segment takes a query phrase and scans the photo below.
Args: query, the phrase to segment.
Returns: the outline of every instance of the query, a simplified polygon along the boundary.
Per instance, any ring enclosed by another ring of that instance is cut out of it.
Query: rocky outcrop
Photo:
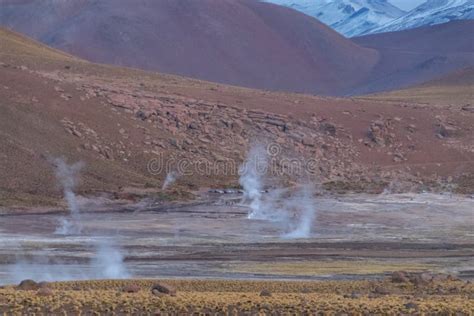
[[[16,286],[17,290],[21,290],[30,291],[38,290],[40,287],[36,281],[30,279],[26,279],[26,280],[21,281],[17,287]]]
[[[391,122],[388,120],[379,119],[372,122],[369,129],[368,136],[371,141],[377,145],[383,147],[389,145],[393,142],[394,135],[391,131]]]
[[[442,139],[445,138],[453,138],[459,136],[460,132],[458,128],[452,124],[441,122],[436,125],[436,133],[437,137]]]

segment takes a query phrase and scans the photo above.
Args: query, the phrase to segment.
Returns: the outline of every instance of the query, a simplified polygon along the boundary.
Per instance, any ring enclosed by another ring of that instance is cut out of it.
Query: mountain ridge
[[[381,26],[385,23],[401,16],[406,12],[393,5],[386,0],[328,0],[316,2],[316,1],[273,0],[272,0],[264,0],[276,4],[286,6],[304,13],[317,19],[344,35],[350,37],[367,33],[370,30]]]
[[[474,0],[428,0],[411,10],[406,12],[384,0],[326,0],[318,2],[314,1],[276,0],[263,0],[292,8],[320,20],[340,33],[348,37],[353,37],[379,33],[404,30],[430,25],[445,23],[456,20],[470,19],[474,19]]]

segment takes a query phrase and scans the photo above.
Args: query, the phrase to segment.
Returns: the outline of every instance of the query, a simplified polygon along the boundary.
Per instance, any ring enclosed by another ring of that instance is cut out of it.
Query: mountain
[[[357,95],[403,88],[421,83],[462,68],[474,65],[472,20],[460,21],[396,32],[383,33],[348,39],[313,18],[286,7],[252,0],[155,0],[101,0],[58,1],[54,0],[9,0],[1,5],[0,22],[10,28],[29,35],[48,45],[89,61],[130,67],[253,88],[338,96]]]
[[[406,14],[377,28],[374,29],[370,32],[375,33],[388,32],[409,29],[429,25],[434,25],[456,20],[474,19],[474,0],[429,0],[422,4]]]
[[[474,32],[470,31],[474,29],[474,20],[462,20],[431,26],[427,26],[395,32],[380,33],[353,38],[354,42],[362,46],[372,48],[378,51],[380,55],[379,61],[372,71],[367,82],[353,94],[361,94],[400,89],[435,79],[454,71],[474,65]]]
[[[394,6],[386,0],[303,0],[299,1],[295,0],[266,0],[279,5],[286,6],[304,13],[317,19],[344,35],[350,37],[370,33],[375,29],[379,28],[393,20],[402,17],[406,12]]]
[[[364,79],[379,56],[376,51],[358,46],[311,17],[281,6],[249,0],[159,0],[155,1],[145,0],[60,1],[52,0],[9,0],[1,2],[0,23],[10,28],[33,37],[46,44],[94,62],[106,63],[186,76],[212,81],[255,88],[325,94],[345,94]]]
[[[424,26],[440,24],[456,20],[474,19],[474,0],[428,0],[409,12],[405,12],[391,4],[386,0],[264,0],[280,5],[286,6],[316,18],[345,36],[349,37],[360,36],[370,34],[404,30]]]

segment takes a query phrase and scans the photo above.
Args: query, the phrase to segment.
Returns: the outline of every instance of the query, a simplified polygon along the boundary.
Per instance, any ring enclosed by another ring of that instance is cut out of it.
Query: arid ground
[[[23,314],[93,313],[142,314],[242,311],[278,312],[282,314],[327,312],[395,314],[440,313],[469,315],[473,309],[473,274],[474,112],[469,102],[473,85],[471,68],[408,90],[352,98],[335,98],[248,89],[125,68],[93,64],[52,49],[10,31],[0,30],[0,102],[0,283],[8,286],[0,289],[0,312]],[[257,206],[243,200],[238,170],[256,143],[263,144],[274,168],[263,176],[266,186],[256,189],[260,209],[273,210],[262,219],[248,217]],[[291,196],[291,191],[310,183],[316,186],[307,202]],[[174,296],[151,287],[160,279],[177,289]],[[22,280],[70,282],[39,284],[28,281],[16,287]],[[312,211],[306,222],[301,222],[308,208]],[[450,93],[452,97],[437,97],[439,91]],[[93,279],[124,279],[116,281],[89,281]],[[175,182],[166,180],[176,172]],[[290,193],[276,194],[282,188]]]
[[[80,233],[66,236],[57,233],[60,220],[69,215],[55,212],[39,214],[1,216],[0,232],[2,240],[0,278],[2,284],[17,284],[26,278],[41,281],[93,279],[106,277],[108,268],[122,270],[120,277],[151,280],[53,283],[44,285],[48,290],[20,290],[10,286],[0,290],[0,311],[30,312],[89,311],[135,313],[199,311],[224,312],[228,309],[245,312],[290,312],[303,311],[396,313],[429,311],[468,314],[472,309],[474,290],[470,282],[474,277],[472,215],[474,200],[468,197],[430,194],[384,194],[379,196],[363,195],[320,197],[316,206],[317,214],[310,237],[302,239],[289,239],[286,235],[288,227],[285,222],[247,219],[249,208],[240,204],[240,195],[210,193],[203,196],[201,202],[117,211],[95,211],[85,209],[80,218],[82,229]],[[151,292],[151,285],[164,280],[178,289],[177,296],[156,297]],[[111,258],[102,262],[96,259],[102,243],[113,245],[123,258],[115,258],[116,252],[106,253]],[[398,271],[405,271],[412,281],[400,282],[391,280]],[[137,293],[124,293],[131,284],[140,287]],[[265,289],[271,292],[271,297],[261,297],[260,292]]]
[[[302,278],[378,277],[396,270],[432,271],[451,273],[467,278],[473,277],[472,210],[474,199],[458,196],[423,194],[392,195],[388,194],[376,197],[359,195],[336,197],[321,197],[314,206],[317,214],[310,237],[298,239],[285,237],[291,227],[277,218],[270,220],[252,220],[247,218],[249,208],[236,203],[241,197],[213,197],[211,201],[163,207],[151,207],[134,210],[91,212],[85,209],[80,218],[82,232],[64,237],[56,231],[61,219],[68,216],[64,214],[40,214],[3,216],[0,231],[2,239],[2,283],[15,283],[27,278],[48,280],[59,277],[76,279],[88,274],[89,262],[94,256],[94,242],[104,237],[123,250],[125,262],[135,277],[185,277],[189,276],[255,278],[263,277]]]

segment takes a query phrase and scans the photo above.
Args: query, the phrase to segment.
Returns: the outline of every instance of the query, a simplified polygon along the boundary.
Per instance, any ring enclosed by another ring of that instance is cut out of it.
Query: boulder
[[[406,309],[418,309],[418,305],[416,303],[410,302],[404,305]]]
[[[272,293],[268,290],[264,289],[260,292],[260,296],[263,297],[271,297],[272,295]]]
[[[391,278],[392,283],[407,283],[410,281],[408,277],[406,272],[402,271],[396,271],[392,273]]]
[[[29,279],[27,279],[22,281],[21,281],[17,287],[18,290],[22,290],[29,291],[38,290],[39,286],[38,283],[33,280]]]
[[[199,128],[199,124],[197,122],[193,121],[194,122],[190,122],[188,125],[188,129],[193,130],[197,130]]]
[[[168,285],[160,283],[156,283],[158,284],[153,285],[151,289],[152,294],[156,296],[163,296],[167,295],[172,296],[176,296],[176,290],[172,287]]]
[[[373,292],[374,294],[383,295],[387,295],[391,294],[390,290],[384,287],[380,286],[379,286],[375,288]]]
[[[417,287],[425,285],[429,283],[433,280],[433,278],[432,274],[428,273],[413,273],[408,276],[411,283]]]
[[[331,136],[335,136],[337,131],[337,129],[335,125],[331,123],[327,122],[322,122],[319,128],[319,130],[322,132],[326,134]]]
[[[440,138],[447,138],[454,137],[458,136],[459,132],[457,128],[454,126],[447,124],[443,123],[439,123],[437,126],[437,136]]]
[[[313,138],[309,137],[304,137],[301,142],[304,146],[311,147],[315,147],[316,145],[316,144]]]
[[[135,114],[135,116],[143,121],[144,121],[150,118],[154,113],[151,111],[142,110],[138,110]]]
[[[474,105],[471,105],[469,104],[464,106],[463,105],[462,110],[465,111],[469,112],[474,113]]]
[[[377,120],[372,122],[369,128],[368,136],[371,141],[380,146],[385,146],[387,143],[391,142],[390,141],[388,133],[388,129],[384,121],[382,120]]]

